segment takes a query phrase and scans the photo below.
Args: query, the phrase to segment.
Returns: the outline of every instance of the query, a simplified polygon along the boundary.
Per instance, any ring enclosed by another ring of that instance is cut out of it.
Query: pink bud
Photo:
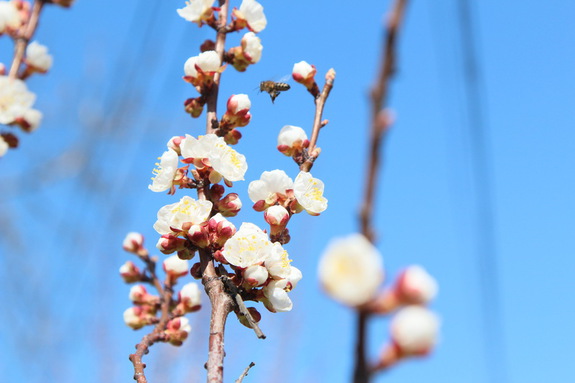
[[[187,318],[183,317],[179,317],[169,321],[166,326],[165,334],[168,336],[168,342],[176,346],[180,346],[183,342],[188,336],[189,332],[191,331],[191,327]]]
[[[209,245],[209,238],[206,225],[193,225],[189,228],[187,236],[194,246],[196,246],[199,248],[207,248]]]
[[[433,277],[427,273],[425,269],[417,265],[413,265],[402,271],[395,285],[395,292],[399,301],[404,304],[425,304],[436,296],[438,288],[437,283]]]
[[[128,233],[123,242],[123,246],[124,250],[132,253],[137,254],[141,252],[143,248],[144,238],[142,234],[135,232]]]
[[[231,217],[236,216],[239,211],[240,211],[242,207],[242,203],[237,193],[230,193],[220,200],[216,202],[216,206],[219,212],[225,217]]]
[[[179,155],[181,155],[180,145],[183,139],[185,139],[185,136],[174,136],[168,141],[167,146],[168,148],[173,150]]]
[[[129,298],[133,303],[141,305],[147,304],[148,305],[154,305],[159,303],[159,297],[149,294],[146,289],[143,285],[135,285],[130,289]]]
[[[126,283],[133,283],[141,280],[141,273],[138,267],[131,261],[128,261],[120,267],[119,271],[121,276]]]
[[[289,212],[282,206],[278,205],[274,205],[269,207],[264,213],[264,218],[270,226],[276,226],[285,227],[290,218]]]
[[[177,251],[185,249],[186,240],[183,238],[177,237],[170,234],[166,234],[161,236],[156,245],[156,248],[165,254],[171,254]]]
[[[181,306],[184,312],[191,312],[198,311],[201,307],[201,292],[198,284],[194,282],[190,282],[182,287],[182,288],[178,295]]]

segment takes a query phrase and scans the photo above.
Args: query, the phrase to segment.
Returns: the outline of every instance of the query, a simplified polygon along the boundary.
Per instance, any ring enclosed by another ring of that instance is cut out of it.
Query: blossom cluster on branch
[[[35,0],[31,2],[20,0],[12,0],[10,1],[0,1],[0,37],[6,36],[12,39],[14,43],[14,55],[10,68],[0,62],[0,124],[12,127],[17,127],[28,134],[37,129],[42,119],[42,113],[33,107],[37,96],[28,90],[25,80],[34,74],[46,74],[51,67],[53,59],[49,52],[47,47],[35,41],[30,42],[37,27],[41,11],[44,4],[53,4],[69,8],[73,0]],[[10,131],[0,131],[0,157],[4,156],[9,149],[18,147],[19,139],[17,135]]]
[[[156,259],[140,248],[141,240],[132,249],[124,243],[124,248],[140,257],[147,267],[143,273],[130,261],[119,271],[127,283],[145,282],[157,289],[157,295],[149,294],[142,284],[134,286],[130,292],[133,307],[126,310],[124,317],[126,324],[135,329],[154,324],[153,330],[138,344],[136,353],[131,355],[136,380],[144,382],[142,357],[150,346],[158,341],[180,345],[191,330],[184,314],[200,308],[199,290],[193,282],[184,285],[176,298],[172,291],[178,279],[188,275],[201,281],[208,296],[212,312],[207,368],[209,381],[221,381],[223,357],[223,328],[227,314],[233,310],[241,323],[253,329],[260,338],[265,337],[258,326],[261,316],[256,307],[246,307],[244,301],[261,302],[269,312],[287,312],[294,307],[289,294],[303,277],[301,271],[294,266],[285,246],[291,239],[287,226],[293,215],[303,212],[316,216],[326,210],[328,202],[324,195],[324,183],[308,173],[320,153],[316,145],[319,129],[328,122],[319,123],[325,102],[333,84],[335,71],[328,71],[323,97],[317,91],[314,97],[316,108],[310,141],[303,128],[286,125],[278,132],[277,148],[282,154],[292,157],[300,170],[294,180],[283,170],[277,169],[263,172],[260,178],[249,183],[247,192],[255,210],[262,213],[268,228],[263,229],[251,222],[242,222],[238,228],[229,220],[239,214],[243,206],[238,194],[229,190],[245,179],[248,163],[247,158],[233,148],[242,138],[239,128],[247,127],[251,121],[251,102],[247,94],[234,94],[227,97],[226,110],[218,118],[217,107],[219,84],[227,63],[240,73],[261,60],[263,49],[258,33],[266,27],[267,21],[261,4],[254,0],[243,0],[238,8],[233,8],[228,22],[228,1],[220,2],[219,7],[214,6],[214,0],[192,0],[176,12],[180,17],[199,26],[207,25],[216,31],[216,39],[204,41],[199,47],[200,53],[187,59],[185,63],[183,80],[192,85],[199,95],[184,101],[184,110],[194,118],[200,117],[207,108],[205,134],[175,136],[168,140],[164,153],[159,157],[149,189],[155,192],[166,192],[170,195],[192,189],[197,196],[184,195],[178,201],[159,208],[154,228],[159,236],[156,245],[158,251],[169,256],[163,263],[166,276],[163,284],[155,273]],[[225,50],[226,35],[246,30],[238,45]],[[316,71],[308,72],[305,81],[300,81],[295,69],[301,65],[295,64],[293,77],[307,87],[312,82],[318,90],[314,77]],[[189,265],[188,261],[196,259],[196,263]]]

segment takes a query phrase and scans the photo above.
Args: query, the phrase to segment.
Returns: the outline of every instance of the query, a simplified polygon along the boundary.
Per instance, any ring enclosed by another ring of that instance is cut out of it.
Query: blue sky
[[[567,382],[575,380],[572,345],[575,341],[574,288],[575,172],[575,117],[571,111],[575,98],[573,2],[475,2],[469,5],[471,29],[462,23],[462,1],[411,2],[399,42],[399,68],[389,99],[397,121],[388,137],[375,214],[379,248],[384,256],[389,283],[403,266],[421,263],[439,280],[440,292],[432,307],[443,320],[441,341],[431,358],[408,362],[377,378],[376,382],[511,383]],[[172,135],[203,133],[204,119],[193,120],[183,113],[182,102],[196,92],[181,79],[185,59],[197,54],[199,43],[214,36],[211,29],[187,23],[174,12],[184,1],[79,1],[72,10],[46,9],[36,39],[49,47],[56,61],[49,75],[30,79],[29,88],[38,94],[37,107],[45,113],[43,126],[0,161],[0,276],[6,283],[0,294],[5,307],[0,314],[0,373],[7,381],[44,382],[130,382],[132,366],[126,358],[144,333],[131,331],[122,323],[122,312],[129,306],[128,289],[117,276],[117,268],[130,257],[120,249],[126,232],[141,231],[152,247],[157,237],[152,228],[158,208],[175,199],[146,189],[154,163]],[[286,314],[263,313],[262,328],[269,338],[262,342],[230,317],[226,345],[226,380],[236,379],[251,360],[256,363],[246,382],[347,382],[351,373],[353,313],[322,295],[315,277],[317,260],[330,238],[357,231],[357,211],[362,194],[369,108],[367,95],[380,55],[382,17],[390,3],[368,0],[360,6],[323,1],[263,2],[269,25],[260,35],[265,49],[260,63],[241,74],[228,67],[223,76],[220,111],[230,93],[247,93],[252,101],[252,120],[236,150],[248,156],[247,180],[257,179],[262,171],[280,168],[295,177],[296,166],[274,148],[278,130],[287,123],[309,130],[313,120],[313,101],[297,83],[272,105],[267,95],[256,92],[260,81],[289,75],[294,62],[305,60],[317,66],[319,75],[334,67],[338,76],[323,116],[331,121],[318,140],[323,153],[311,172],[324,181],[330,208],[319,217],[296,216],[291,225],[292,240],[287,249],[305,277],[292,294],[295,310]],[[151,381],[189,382],[203,381],[208,316],[206,309],[189,317],[194,331],[184,347],[154,346],[147,359]],[[372,321],[370,346],[373,357],[387,338],[388,318]],[[250,221],[263,225],[263,217],[246,207],[234,222]],[[7,62],[11,47],[5,38],[0,39],[0,61]],[[234,189],[247,202],[247,182],[237,182]],[[469,77],[470,64],[476,66],[475,76]],[[230,44],[238,43],[240,35],[231,36]]]

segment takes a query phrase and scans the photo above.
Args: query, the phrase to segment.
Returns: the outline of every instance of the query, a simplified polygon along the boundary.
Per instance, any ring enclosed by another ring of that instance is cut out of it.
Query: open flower
[[[43,73],[47,72],[52,66],[53,58],[48,52],[48,48],[46,46],[42,45],[35,41],[27,45],[26,51],[26,55],[25,59],[26,63],[30,66],[36,71]]]
[[[268,300],[263,302],[265,303],[267,309],[273,312],[285,312],[289,311],[293,308],[293,304],[286,290],[290,290],[287,279],[281,279],[279,280],[274,280],[272,281],[262,289],[265,297]]]
[[[263,47],[261,43],[261,39],[256,36],[254,32],[248,32],[242,37],[241,44],[244,56],[250,64],[254,64],[260,61],[262,53]]]
[[[272,251],[273,245],[269,240],[267,234],[263,232],[260,228],[253,224],[244,222],[236,233],[226,242],[222,251],[222,255],[228,263],[236,267],[245,268],[262,263],[266,260]]]
[[[274,242],[272,248],[268,257],[265,261],[265,266],[269,273],[272,278],[277,279],[285,279],[291,276],[291,265],[292,260],[289,259],[289,255],[287,251],[282,247],[280,243]]]
[[[189,135],[183,140],[180,146],[182,155],[187,162],[193,162],[197,167],[200,163],[212,167],[216,172],[227,180],[232,182],[244,179],[244,175],[247,170],[247,163],[244,156],[233,149],[225,143],[224,139],[213,134],[207,134],[197,139]],[[194,162],[193,159],[201,160],[204,159],[207,161]],[[213,177],[212,180],[217,182],[217,177]]]
[[[309,172],[305,172],[301,171],[298,175],[295,180],[293,188],[294,190],[294,194],[299,204],[311,215],[318,215],[327,209],[327,198],[323,197],[324,185],[322,181],[316,178],[313,178]]]
[[[267,20],[263,11],[263,6],[254,0],[243,0],[241,4],[239,9],[233,9],[233,15],[237,18],[236,23],[236,29],[242,28],[243,26],[247,26],[249,30],[256,33],[260,32],[265,28],[267,24]]]
[[[185,8],[177,9],[177,12],[180,16],[188,21],[196,23],[200,26],[205,22],[213,18],[213,12],[212,7],[215,0],[192,0],[186,2]]]
[[[16,79],[11,79],[7,76],[0,76],[0,124],[10,124],[15,122],[19,118],[23,117],[27,110],[31,109],[36,97],[34,93],[28,91],[26,85],[22,80]]]
[[[269,204],[273,204],[278,199],[278,195],[285,196],[288,190],[294,189],[293,180],[282,170],[276,170],[271,171],[264,171],[259,180],[254,181],[249,184],[248,191],[249,198],[255,203],[262,200]]]
[[[172,188],[174,179],[178,166],[178,154],[174,150],[170,149],[164,152],[162,156],[159,158],[160,162],[156,164],[157,168],[152,171],[155,175],[152,179],[152,184],[147,187],[154,192],[162,192]]]
[[[348,306],[355,307],[362,305],[372,299],[383,280],[384,274],[382,258],[377,249],[361,234],[353,234],[343,238],[333,239],[328,246],[321,258],[318,271],[320,282],[327,293],[336,300]]]
[[[201,53],[200,55],[191,57],[185,62],[184,66],[185,80],[191,83],[195,86],[206,85],[211,85],[215,73],[222,70],[220,58],[216,51],[211,50]]]
[[[158,212],[157,216],[157,220],[153,227],[160,235],[168,234],[172,234],[176,235],[189,230],[192,225],[199,225],[203,223],[208,219],[213,205],[210,201],[202,200],[197,201],[188,196],[184,196],[179,202],[162,207]]]

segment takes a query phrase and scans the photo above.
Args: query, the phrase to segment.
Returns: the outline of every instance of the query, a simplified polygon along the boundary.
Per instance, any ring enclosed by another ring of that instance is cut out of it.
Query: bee
[[[276,98],[280,95],[280,92],[286,91],[290,89],[290,85],[284,82],[262,81],[260,84],[260,92],[267,92],[270,96],[273,104]]]

